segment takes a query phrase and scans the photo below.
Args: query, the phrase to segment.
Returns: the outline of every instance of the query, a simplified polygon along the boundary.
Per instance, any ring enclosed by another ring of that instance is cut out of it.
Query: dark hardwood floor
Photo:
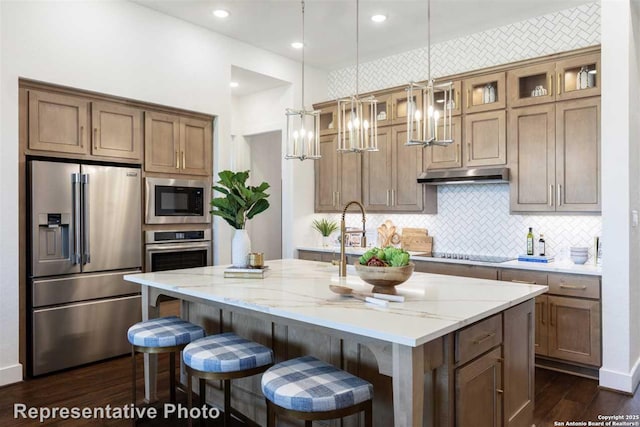
[[[17,402],[26,404],[31,407],[107,407],[122,407],[130,402],[131,384],[130,380],[131,368],[129,356],[30,380],[0,388],[0,426],[34,426],[38,425],[63,426],[99,425],[106,426],[128,426],[132,423],[127,420],[48,420],[43,423],[33,420],[13,419],[13,405]],[[630,396],[599,389],[596,381],[542,369],[536,369],[536,401],[534,417],[537,427],[554,426],[554,422],[581,421],[598,421],[598,415],[640,415],[640,393]],[[160,355],[158,393],[161,402],[168,402],[168,356]],[[146,427],[173,426],[187,426],[186,420],[175,418],[165,419],[160,416],[154,420],[142,419],[136,425]],[[138,398],[141,402],[143,392],[142,369],[142,357],[138,356]],[[178,402],[186,405],[186,395],[178,391]],[[220,426],[221,422],[209,421],[206,426]],[[161,404],[156,404],[160,414]]]

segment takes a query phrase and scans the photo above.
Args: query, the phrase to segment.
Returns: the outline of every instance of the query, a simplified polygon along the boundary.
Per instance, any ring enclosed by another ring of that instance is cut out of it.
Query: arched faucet
[[[362,230],[361,247],[367,247],[366,236],[366,214],[364,206],[359,202],[354,200],[347,203],[344,208],[342,213],[341,224],[340,251],[340,260],[339,277],[346,277],[346,265],[345,242],[346,227],[345,222],[346,213],[349,207],[353,204],[357,205],[360,209],[362,214]]]

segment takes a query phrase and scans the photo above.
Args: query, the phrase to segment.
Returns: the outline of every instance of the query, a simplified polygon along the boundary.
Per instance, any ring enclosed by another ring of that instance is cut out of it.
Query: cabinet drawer
[[[496,268],[483,266],[435,262],[425,262],[420,271],[436,274],[438,274],[486,279],[497,280],[498,276],[498,271]]]
[[[600,299],[600,281],[598,277],[572,275],[568,274],[549,274],[549,294],[554,294],[568,296],[596,299]]]
[[[323,261],[322,256],[323,255],[321,252],[307,251],[303,250],[299,250],[298,253],[298,258],[303,260],[318,261]]]
[[[501,281],[508,281],[517,283],[521,283],[543,285],[547,285],[548,281],[547,273],[534,271],[518,270],[502,270],[501,275]]]
[[[499,314],[481,321],[456,333],[456,340],[455,359],[456,363],[461,364],[465,363],[502,342],[502,316]]]

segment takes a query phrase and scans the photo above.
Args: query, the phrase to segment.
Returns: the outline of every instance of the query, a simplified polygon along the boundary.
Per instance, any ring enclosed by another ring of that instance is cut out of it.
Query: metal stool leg
[[[175,368],[175,354],[176,353],[172,352],[168,354],[170,358],[169,360],[169,364],[170,386],[170,401],[175,404],[176,400],[176,391]]]
[[[132,426],[135,426],[136,422],[135,408],[136,404],[136,378],[137,374],[136,369],[136,354],[135,350],[132,345],[132,358],[131,356],[132,362],[132,403],[134,411],[134,413],[132,419]]]
[[[228,380],[224,380],[224,427],[231,427],[231,404],[230,400],[231,398],[230,393],[231,385],[231,381],[227,379]]]
[[[306,420],[305,423],[305,427],[312,427],[312,421],[308,420]]]
[[[189,417],[188,418],[188,427],[192,427],[192,419],[190,415],[193,404],[192,381],[192,376],[190,372],[187,372],[187,405]]]
[[[372,427],[372,422],[373,424],[372,417],[373,419],[372,412],[372,401],[370,400],[367,405],[367,406],[365,410],[365,427]]]
[[[276,417],[276,415],[271,403],[268,399],[264,399],[266,400],[267,414],[267,427],[275,427]]]
[[[199,380],[199,384],[200,404],[201,408],[204,408],[206,404],[206,383],[205,379],[201,378]],[[205,425],[205,418],[201,416],[200,425],[202,427],[206,426]]]

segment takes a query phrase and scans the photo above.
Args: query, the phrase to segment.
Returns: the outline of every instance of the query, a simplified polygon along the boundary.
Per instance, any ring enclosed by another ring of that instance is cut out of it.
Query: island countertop
[[[189,269],[126,275],[126,280],[169,292],[174,295],[190,296],[214,303],[243,308],[301,322],[413,347],[421,345],[546,292],[547,286],[533,285],[421,273],[414,273],[408,281],[396,287],[398,294],[406,296],[404,303],[391,302],[388,307],[378,307],[353,298],[336,295],[329,288],[329,284],[339,284],[363,291],[370,291],[371,287],[354,274],[341,278],[337,276],[337,267],[320,262],[288,259],[267,262],[270,272],[265,279],[248,279],[224,278],[224,266],[202,267]]]

